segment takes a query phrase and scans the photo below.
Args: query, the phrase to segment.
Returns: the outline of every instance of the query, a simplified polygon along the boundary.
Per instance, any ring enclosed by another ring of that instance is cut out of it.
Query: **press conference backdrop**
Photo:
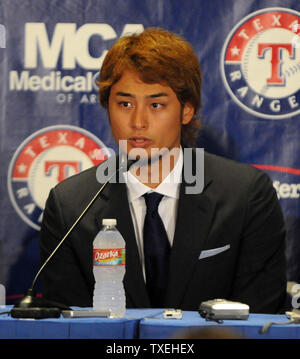
[[[116,149],[111,133],[106,112],[99,106],[96,82],[104,55],[116,40],[126,33],[140,31],[147,27],[161,27],[184,36],[193,46],[203,68],[202,110],[201,115],[204,126],[197,141],[198,146],[204,147],[207,151],[256,166],[269,174],[277,191],[287,224],[287,240],[288,280],[300,282],[300,103],[300,6],[299,0],[120,0],[63,0],[59,1],[41,0],[0,0],[0,127],[1,175],[0,194],[0,283],[5,284],[10,304],[26,290],[39,266],[39,232],[44,206],[50,188],[63,179],[100,162],[105,156],[105,147]]]

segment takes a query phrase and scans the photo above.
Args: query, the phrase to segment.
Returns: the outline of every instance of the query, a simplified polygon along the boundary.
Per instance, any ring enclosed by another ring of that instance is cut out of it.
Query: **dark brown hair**
[[[99,95],[100,103],[104,108],[108,108],[108,101],[111,87],[120,79],[124,71],[128,70],[137,72],[144,83],[161,83],[170,86],[175,93],[182,106],[187,102],[193,105],[195,112],[194,116],[190,123],[182,126],[182,138],[188,145],[194,145],[197,132],[200,127],[200,122],[197,116],[201,106],[201,84],[202,76],[199,62],[190,44],[180,36],[162,29],[156,28],[150,28],[143,31],[142,33],[125,36],[119,39],[108,52],[105,58],[100,71]]]

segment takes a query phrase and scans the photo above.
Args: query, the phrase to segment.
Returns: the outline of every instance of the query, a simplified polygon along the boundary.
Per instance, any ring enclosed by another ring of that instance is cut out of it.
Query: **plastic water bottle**
[[[3,306],[7,305],[6,304],[6,293],[5,286],[1,284],[0,285],[0,307]]]
[[[116,219],[103,219],[102,224],[103,226],[101,230],[96,236],[93,243],[93,271],[95,280],[95,284],[93,298],[93,309],[101,311],[111,311],[110,317],[123,317],[126,309],[126,301],[123,280],[125,273],[125,242],[122,236],[116,227],[117,222]]]

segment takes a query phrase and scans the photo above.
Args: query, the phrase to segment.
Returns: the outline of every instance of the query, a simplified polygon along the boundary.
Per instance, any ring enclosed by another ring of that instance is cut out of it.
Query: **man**
[[[250,166],[225,159],[206,153],[204,157],[204,184],[199,192],[191,194],[186,189],[192,185],[186,180],[185,169],[190,165],[183,155],[187,144],[193,141],[199,124],[197,116],[200,106],[201,73],[198,61],[190,45],[180,37],[160,29],[149,29],[140,34],[121,38],[108,53],[101,68],[100,79],[100,102],[107,109],[112,132],[117,143],[127,144],[120,151],[126,153],[139,152],[140,168],[133,167],[126,175],[126,182],[110,183],[45,268],[43,275],[43,294],[46,298],[68,305],[91,306],[94,282],[92,270],[92,245],[94,237],[100,229],[102,218],[116,218],[118,228],[126,242],[126,273],[124,281],[127,308],[155,307],[180,308],[184,310],[197,310],[201,301],[218,298],[240,301],[249,304],[251,312],[277,313],[283,306],[286,288],[284,243],[285,231],[281,210],[272,184],[267,175]],[[51,190],[45,209],[41,233],[41,258],[45,260],[100,187],[96,166],[64,181]],[[157,222],[153,223],[149,215],[148,194],[155,192],[161,194],[156,213]],[[194,169],[199,159],[195,149],[191,161]],[[165,162],[169,162],[169,169],[165,171]],[[156,172],[153,181],[152,170],[155,166]],[[155,235],[159,226],[159,235]]]

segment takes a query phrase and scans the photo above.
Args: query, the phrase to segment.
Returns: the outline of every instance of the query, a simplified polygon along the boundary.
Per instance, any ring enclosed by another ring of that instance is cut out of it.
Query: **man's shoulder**
[[[98,165],[87,169],[79,173],[69,177],[56,185],[54,188],[55,192],[59,194],[64,197],[66,196],[70,197],[75,196],[82,196],[80,195],[92,192],[99,188],[100,184],[97,180],[96,175]]]
[[[220,171],[220,169],[229,169],[248,172],[249,173],[255,173],[259,172],[259,170],[250,164],[242,162],[232,159],[213,154],[205,151],[204,154],[205,164],[208,165],[210,170],[217,171],[215,170]]]
[[[227,186],[233,187],[237,188],[243,186],[249,186],[253,183],[261,183],[270,184],[270,178],[266,173],[262,171],[250,164],[227,158],[206,152],[205,151],[204,160],[204,172],[217,183]]]

